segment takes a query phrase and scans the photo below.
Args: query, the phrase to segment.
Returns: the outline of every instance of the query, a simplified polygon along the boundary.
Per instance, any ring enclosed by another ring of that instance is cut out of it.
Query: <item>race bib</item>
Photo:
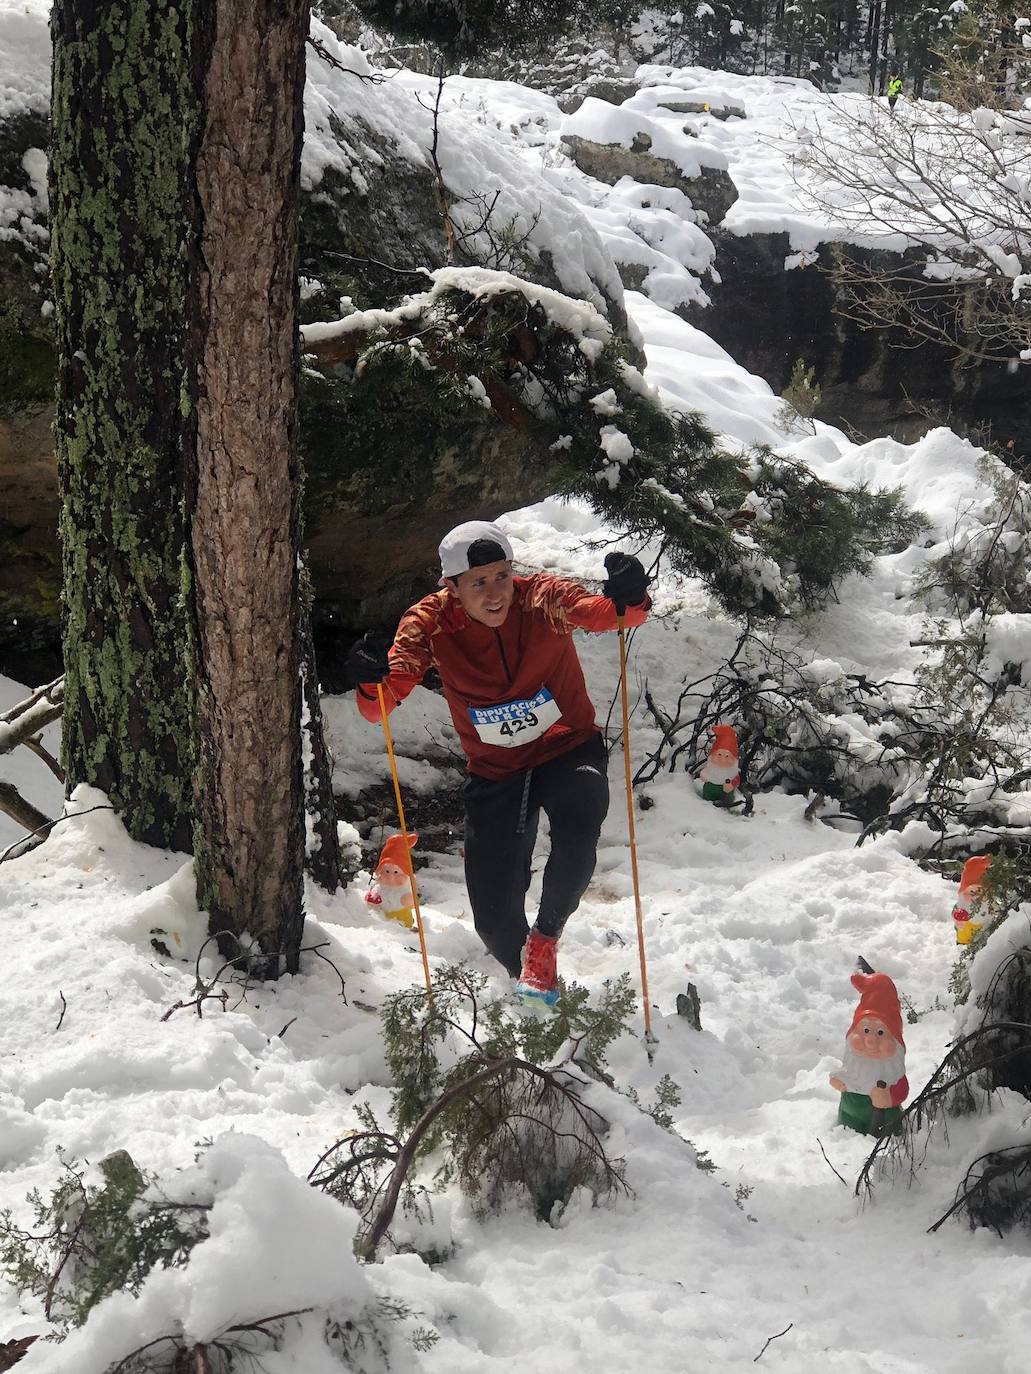
[[[479,737],[484,743],[504,748],[521,746],[538,738],[561,719],[561,713],[550,691],[543,687],[532,699],[519,700],[488,707],[469,707],[469,715]]]

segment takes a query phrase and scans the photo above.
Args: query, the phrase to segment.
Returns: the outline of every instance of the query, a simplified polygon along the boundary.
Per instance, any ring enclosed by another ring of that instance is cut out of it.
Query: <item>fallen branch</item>
[[[58,761],[54,758],[37,738],[23,740],[24,747],[31,751],[41,760],[60,783],[64,784],[66,776]]]
[[[39,1335],[32,1335],[0,1343],[0,1371],[7,1371],[24,1358],[32,1344],[39,1339]]]
[[[34,834],[52,825],[54,821],[21,796],[14,784],[0,780],[0,809],[20,826]]]
[[[475,1103],[473,1095],[477,1089],[510,1073],[518,1073],[539,1081],[542,1086],[541,1104],[547,1092],[557,1093],[573,1106],[586,1137],[584,1144],[604,1165],[608,1173],[625,1188],[622,1178],[609,1162],[589,1116],[601,1121],[600,1115],[581,1101],[575,1090],[561,1082],[556,1071],[542,1068],[516,1056],[510,1055],[492,1062],[449,1088],[429,1106],[414,1126],[400,1151],[386,1184],[382,1203],[366,1234],[355,1247],[364,1258],[371,1259],[390,1226],[403,1186],[423,1140],[439,1116],[458,1098],[465,1096]],[[509,1117],[506,1124],[510,1131],[513,1117]],[[528,1117],[529,1120],[542,1124],[540,1118]],[[552,1133],[559,1134],[553,1125]]]
[[[19,856],[19,852],[24,852],[24,848],[34,836],[63,822],[83,816],[99,810],[115,811],[114,807],[108,804],[100,804],[81,811],[72,812],[51,820],[47,820],[28,835],[14,842],[6,848],[0,856],[0,863]]]
[[[824,1159],[837,1178],[841,1181],[844,1186],[849,1186],[847,1181],[832,1164],[828,1157],[820,1139],[817,1137],[817,1141]]]
[[[55,1027],[55,1033],[60,1030],[62,1025],[67,1008],[67,1002],[62,991],[59,990],[59,995],[61,1003],[61,1012],[56,1026]]]
[[[6,753],[39,733],[48,725],[59,719],[63,712],[64,694],[64,679],[60,678],[36,690],[31,696],[0,715],[0,754]]]
[[[773,1341],[782,1337],[788,1333],[793,1327],[793,1323],[790,1323],[784,1330],[769,1337],[757,1356],[753,1358],[753,1363],[757,1363]]]

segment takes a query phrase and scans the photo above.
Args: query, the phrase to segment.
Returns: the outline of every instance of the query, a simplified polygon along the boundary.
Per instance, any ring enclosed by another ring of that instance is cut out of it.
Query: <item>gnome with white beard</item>
[[[696,777],[702,784],[702,797],[720,806],[729,806],[734,802],[740,781],[738,758],[739,747],[735,728],[725,724],[718,724],[713,727],[713,741],[706,762]]]
[[[850,980],[861,995],[846,1040],[842,1068],[830,1078],[830,1085],[841,1093],[838,1121],[856,1131],[879,1136],[897,1120],[909,1092],[905,1069],[905,1049],[900,1001],[895,986],[887,974],[856,972]]]

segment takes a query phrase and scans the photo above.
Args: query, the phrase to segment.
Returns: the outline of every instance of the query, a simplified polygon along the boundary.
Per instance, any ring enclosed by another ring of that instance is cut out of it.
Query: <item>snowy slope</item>
[[[874,1206],[862,1211],[822,1157],[852,1180],[865,1154],[865,1142],[836,1128],[827,1074],[834,1067],[855,998],[847,978],[859,952],[893,975],[920,1018],[906,1027],[911,1080],[918,1086],[943,1053],[954,1020],[942,997],[954,952],[949,917],[951,887],[913,865],[894,836],[854,850],[850,837],[803,820],[805,799],[767,794],[751,820],[711,811],[680,773],[648,786],[654,806],[638,815],[651,988],[660,1047],[653,1067],[633,1038],[617,1047],[612,1067],[648,1101],[659,1075],[668,1072],[683,1090],[676,1129],[719,1166],[713,1176],[697,1170],[693,1152],[616,1099],[612,1146],[627,1155],[634,1198],[598,1210],[574,1203],[552,1230],[515,1208],[481,1226],[451,1194],[437,1205],[434,1241],[455,1244],[453,1258],[431,1268],[414,1255],[398,1255],[314,1295],[329,1305],[360,1302],[363,1284],[406,1304],[440,1336],[432,1350],[419,1354],[396,1332],[395,1367],[439,1372],[531,1371],[546,1344],[549,1368],[574,1371],[628,1349],[661,1374],[743,1368],[778,1331],[762,1363],[796,1373],[965,1370],[973,1347],[986,1368],[1017,1374],[1029,1334],[1024,1296],[1031,1265],[1021,1243],[948,1227],[930,1240],[923,1231],[949,1205],[959,1169],[1017,1110],[958,1128],[948,1160],[937,1146],[917,1191],[881,1189]],[[405,931],[377,923],[354,891],[332,899],[312,892],[309,944],[324,941],[347,983],[347,1006],[333,971],[309,954],[301,975],[199,1019],[188,1009],[161,1016],[193,993],[192,965],[205,933],[183,860],[130,844],[107,812],[65,823],[39,852],[0,868],[0,905],[9,936],[0,1200],[23,1211],[26,1188],[54,1180],[56,1147],[93,1161],[118,1146],[161,1175],[192,1164],[195,1141],[234,1131],[267,1140],[302,1178],[323,1148],[354,1124],[357,1101],[386,1102],[377,1019],[364,1008],[419,979],[418,953]],[[927,550],[881,560],[872,579],[850,581],[839,605],[796,629],[811,653],[900,673],[915,661],[908,642],[920,620],[897,594]],[[777,398],[696,332],[639,296],[629,299],[648,346],[652,379],[682,404],[719,393],[742,442],[771,425]],[[594,881],[563,942],[563,968],[588,986],[637,967],[618,752],[612,762],[613,801]],[[196,1333],[250,1315],[265,1291],[239,1281],[234,1267],[201,1317],[191,1305],[203,1268],[181,1291],[148,1293],[145,1308],[117,1303],[58,1351],[35,1347],[24,1369],[102,1371],[120,1333],[164,1330],[175,1317]],[[812,456],[844,478],[912,478],[942,528],[976,479],[976,451],[942,430],[908,449],[885,440],[859,448],[822,426]],[[734,637],[695,584],[662,585],[657,600],[662,617],[636,635],[631,673],[667,700],[682,673],[716,665]],[[601,574],[594,519],[581,508],[550,502],[505,518],[520,560],[590,579]],[[422,881],[432,964],[463,958],[490,971],[469,923],[458,852],[432,856]],[[454,779],[415,759],[431,736],[448,745],[440,698],[419,691],[395,718],[414,825],[421,795]],[[314,1247],[326,1267],[336,1221],[322,1200],[300,1226],[277,1209],[253,1222],[249,1243],[267,1247],[289,1269]],[[340,698],[327,703],[343,783],[384,774],[380,737]],[[583,641],[591,689],[603,714],[615,688],[615,642],[605,636]],[[312,1329],[301,1322],[273,1370],[311,1371]],[[704,1030],[699,1034],[670,1012],[688,980],[700,989]],[[38,1312],[8,1296],[0,1338],[40,1328]],[[276,1158],[230,1142],[257,1179],[278,1178]],[[856,1274],[865,1265],[877,1271],[878,1317],[865,1316]],[[218,1242],[229,1250],[246,1242],[231,1216]],[[176,957],[164,959],[149,944],[155,929]],[[639,719],[637,751],[653,742]]]
[[[948,1150],[935,1143],[917,1189],[880,1187],[873,1205],[862,1209],[832,1170],[852,1182],[867,1145],[835,1125],[836,1096],[827,1084],[856,1000],[848,978],[859,953],[893,976],[914,1010],[906,1032],[914,1088],[940,1059],[955,1024],[945,991],[955,951],[949,918],[953,887],[916,867],[895,835],[854,848],[850,836],[804,820],[805,798],[767,793],[749,819],[712,810],[679,773],[648,785],[652,806],[637,816],[657,1057],[651,1066],[638,1039],[627,1036],[611,1057],[618,1082],[649,1100],[662,1073],[682,1089],[674,1137],[621,1098],[598,1094],[635,1195],[600,1209],[579,1197],[550,1228],[514,1206],[481,1225],[454,1191],[438,1199],[430,1241],[453,1254],[433,1267],[409,1253],[358,1270],[348,1253],[353,1218],[301,1182],[322,1150],[354,1125],[362,1101],[385,1113],[388,1092],[376,1008],[388,993],[420,982],[419,954],[408,932],[376,921],[355,889],[331,898],[312,890],[307,945],[321,944],[343,977],[310,952],[299,976],[193,1012],[194,975],[215,972],[186,859],[132,844],[107,810],[65,820],[37,852],[0,866],[0,919],[6,962],[0,1005],[6,1032],[0,1070],[0,1203],[27,1221],[26,1191],[50,1188],[60,1173],[57,1151],[94,1162],[118,1147],[164,1178],[193,1167],[197,1141],[218,1141],[189,1183],[220,1198],[210,1237],[184,1270],[152,1277],[139,1300],[113,1298],[63,1347],[36,1344],[21,1369],[101,1374],[123,1353],[177,1325],[198,1341],[227,1325],[304,1305],[321,1309],[290,1322],[283,1350],[262,1357],[268,1374],[319,1374],[340,1368],[321,1346],[322,1310],[352,1316],[377,1293],[412,1309],[391,1335],[391,1368],[438,1374],[523,1374],[638,1365],[659,1374],[763,1368],[801,1374],[956,1374],[971,1367],[1024,1374],[1031,1331],[1029,1244],[949,1225],[930,1238],[924,1231],[949,1205],[964,1163],[1021,1120],[1023,1104],[1004,1100],[993,1117],[957,1124]],[[921,616],[906,597],[914,574],[979,490],[978,451],[943,429],[908,447],[884,439],[858,447],[827,425],[801,440],[777,429],[778,397],[651,294],[626,297],[647,349],[649,378],[675,406],[699,408],[730,443],[773,442],[838,482],[902,483],[933,521],[929,546],[878,560],[870,580],[850,579],[838,604],[791,627],[804,654],[898,677],[913,673]],[[602,239],[622,231],[665,244],[660,269],[684,284],[701,270],[703,228],[682,219],[683,237],[667,236],[678,209],[627,186],[603,187],[570,168],[555,148],[561,119],[547,97],[506,84],[454,83],[459,96],[498,132],[516,126],[511,159],[532,159],[585,209]],[[618,748],[611,758],[612,803],[594,880],[562,943],[562,972],[590,986],[638,967]],[[635,701],[645,677],[660,702],[722,661],[737,636],[696,582],[659,581],[655,619],[634,636],[630,683]],[[604,532],[585,508],[550,501],[504,517],[520,563],[599,581]],[[457,784],[442,699],[418,691],[393,719],[413,825],[418,828],[420,799]],[[420,878],[432,965],[463,958],[493,974],[469,922],[457,836],[447,853],[431,854]],[[386,777],[381,736],[342,697],[325,703],[341,791]],[[579,644],[601,720],[618,685],[616,640],[600,635]],[[46,1329],[37,1302],[0,1292],[0,1341]],[[692,72],[670,84],[749,101],[729,76]],[[689,980],[701,992],[703,1031],[695,1032],[672,1009]],[[635,757],[656,743],[643,711],[635,712]],[[437,1344],[421,1353],[411,1344],[415,1324],[434,1329]],[[717,1172],[699,1170],[695,1150],[708,1151]],[[103,800],[82,790],[73,812]]]

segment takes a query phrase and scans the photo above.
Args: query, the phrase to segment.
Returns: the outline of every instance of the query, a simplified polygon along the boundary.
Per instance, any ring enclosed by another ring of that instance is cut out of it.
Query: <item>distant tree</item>
[[[910,248],[909,254],[857,254],[843,249],[829,268],[839,288],[839,309],[867,327],[903,329],[912,339],[939,343],[970,364],[1003,363],[1012,366],[1031,361],[1031,255],[1028,237],[1028,189],[1031,185],[1031,143],[1021,121],[983,108],[968,114],[941,103],[921,103],[892,118],[881,104],[862,108],[839,107],[806,136],[796,164],[798,186],[845,238],[868,242],[877,234]]]
[[[194,841],[199,898],[234,955],[245,931],[258,942],[260,975],[297,967],[301,934],[304,831],[301,750],[300,519],[295,397],[298,365],[296,244],[307,0],[181,0],[111,0],[103,6],[57,0],[54,7],[53,271],[59,330],[60,382],[57,441],[63,492],[66,667],[65,760],[69,786],[86,781],[107,790],[134,837],[186,849]]]
[[[552,39],[599,17],[591,0],[354,0],[355,8],[372,23],[390,32],[403,41],[426,42],[435,46],[450,59],[469,57],[486,50],[509,50],[541,49]]]

